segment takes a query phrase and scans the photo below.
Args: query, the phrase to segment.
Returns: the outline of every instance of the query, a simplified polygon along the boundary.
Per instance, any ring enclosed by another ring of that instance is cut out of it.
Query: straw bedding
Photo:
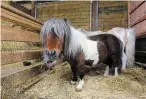
[[[146,72],[144,69],[136,67],[135,68],[131,68],[124,70],[120,76],[114,77],[115,76],[104,77],[103,74],[98,74],[94,72],[91,72],[85,76],[85,84],[83,90],[80,92],[76,92],[75,89],[75,85],[71,85],[70,83],[70,79],[71,73],[70,67],[68,64],[64,66],[56,66],[52,71],[48,71],[42,74],[43,79],[39,82],[30,88],[19,97],[22,99],[146,99]]]

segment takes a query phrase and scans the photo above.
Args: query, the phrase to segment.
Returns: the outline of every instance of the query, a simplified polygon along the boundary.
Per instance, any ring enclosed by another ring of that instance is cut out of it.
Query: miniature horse
[[[112,29],[107,31],[107,32],[98,31],[94,31],[90,32],[83,29],[77,29],[80,31],[84,33],[92,40],[97,40],[98,35],[103,34],[110,34],[114,35],[119,39],[120,39],[123,45],[122,60],[122,70],[123,70],[127,67],[133,67],[134,65],[134,61],[135,45],[135,29],[131,28],[126,28],[114,27],[116,28],[112,28]]]
[[[69,64],[70,64],[73,75],[72,78],[71,77],[73,83],[77,81],[79,76],[80,80],[79,83],[76,88],[76,91],[81,91],[83,87],[84,83],[83,77],[84,79],[84,74],[89,71],[89,67],[88,69],[85,65],[86,61],[90,60],[92,61],[91,65],[94,66],[101,63],[105,63],[107,65],[106,70],[104,74],[106,76],[108,76],[109,71],[109,67],[112,68],[114,68],[114,75],[117,76],[120,71],[121,67],[121,60],[122,48],[122,44],[120,40],[115,36],[110,34],[102,34],[97,37],[98,38],[97,41],[93,41],[88,38],[85,34],[77,30],[66,21],[68,20],[64,19],[52,18],[45,22],[41,30],[41,36],[44,49],[44,60],[48,63],[52,62],[55,58],[58,58],[59,54],[62,53]],[[54,58],[54,53],[56,53],[56,55]]]

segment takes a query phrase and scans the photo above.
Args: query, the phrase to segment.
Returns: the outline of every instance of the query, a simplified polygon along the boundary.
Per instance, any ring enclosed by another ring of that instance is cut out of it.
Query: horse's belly
[[[93,65],[96,65],[98,63],[99,59],[99,55],[97,47],[97,42],[93,41],[95,42],[91,41],[89,42],[88,43],[88,49],[85,55],[85,59],[88,60],[94,60]]]
[[[93,60],[93,62],[94,60],[93,65],[96,65],[97,64],[99,60],[98,53],[94,53],[89,56],[85,58],[87,59],[85,60]]]

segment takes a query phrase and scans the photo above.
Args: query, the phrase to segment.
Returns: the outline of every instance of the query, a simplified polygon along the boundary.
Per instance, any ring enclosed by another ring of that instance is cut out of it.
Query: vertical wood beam
[[[36,19],[36,1],[31,1],[32,8],[31,11],[31,16],[35,17]]]
[[[92,1],[91,8],[91,31],[96,31],[98,26],[98,1]]]
[[[128,14],[127,13],[128,19],[127,17],[128,21],[127,19],[128,23],[127,21],[128,25],[127,27],[130,27],[130,2],[132,1],[128,1],[128,6],[127,4],[128,8],[127,6],[128,10],[127,12]]]

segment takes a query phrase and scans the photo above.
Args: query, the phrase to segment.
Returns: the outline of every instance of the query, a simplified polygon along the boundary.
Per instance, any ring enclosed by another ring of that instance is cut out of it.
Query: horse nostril
[[[54,61],[50,60],[48,61],[46,62],[48,63],[52,63]]]

